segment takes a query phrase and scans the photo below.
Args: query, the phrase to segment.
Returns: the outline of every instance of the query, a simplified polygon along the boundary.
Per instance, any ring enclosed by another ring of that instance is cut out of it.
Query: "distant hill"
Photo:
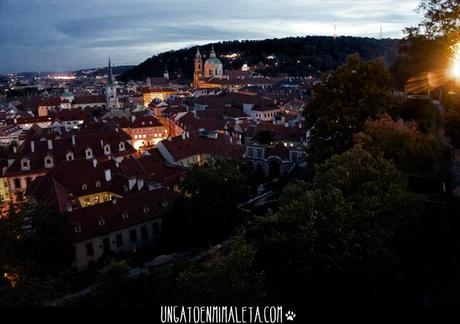
[[[84,76],[84,75],[93,77],[107,75],[108,73],[108,67],[103,67],[105,68],[100,68],[86,69],[75,71],[73,72],[75,76]],[[113,66],[112,68],[113,74],[118,75],[116,74],[121,74],[135,67],[135,66],[130,65],[128,66]]]
[[[379,40],[371,38],[343,37],[308,36],[306,37],[293,37],[278,39],[271,39],[256,41],[228,41],[213,44],[218,55],[224,65],[224,69],[238,69],[244,64],[256,67],[257,71],[266,75],[272,75],[280,73],[287,73],[293,76],[306,76],[310,75],[317,76],[321,73],[335,68],[343,63],[349,54],[358,53],[364,58],[368,60],[382,55],[388,65],[392,65],[396,59],[399,39],[387,39]],[[153,56],[137,66],[122,73],[118,79],[123,81],[132,80],[143,80],[147,77],[155,77],[162,76],[166,65],[171,78],[182,78],[191,79],[193,74],[193,61],[197,47],[193,47],[174,51],[169,51]],[[199,47],[205,59],[211,49],[212,43]]]

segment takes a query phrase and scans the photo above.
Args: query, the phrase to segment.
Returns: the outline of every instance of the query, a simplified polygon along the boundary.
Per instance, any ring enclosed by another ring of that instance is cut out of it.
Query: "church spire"
[[[214,49],[214,45],[212,43],[212,49],[211,50],[210,57],[216,57],[216,54]]]
[[[196,56],[195,57],[197,58],[201,58],[201,54],[198,45],[197,47]]]
[[[108,70],[109,68],[108,75],[108,83],[109,85],[113,85],[114,83],[112,69],[111,64],[111,60],[109,56],[108,65]]]

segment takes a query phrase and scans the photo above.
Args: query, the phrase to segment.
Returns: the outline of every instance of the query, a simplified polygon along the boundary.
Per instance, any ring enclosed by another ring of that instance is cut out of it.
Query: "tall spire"
[[[201,58],[201,54],[198,46],[197,45],[196,58]]]
[[[109,55],[108,66],[108,70],[109,68],[108,75],[108,83],[109,85],[113,85],[114,83],[112,69],[111,64],[111,60]]]
[[[211,50],[210,57],[216,57],[216,54],[214,49],[214,45],[212,43],[212,49]]]

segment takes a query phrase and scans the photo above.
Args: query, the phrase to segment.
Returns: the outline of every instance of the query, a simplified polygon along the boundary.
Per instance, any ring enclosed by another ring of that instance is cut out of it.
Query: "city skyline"
[[[415,10],[418,0],[400,2],[395,0],[357,1],[273,1],[252,1],[248,3],[239,0],[222,3],[208,0],[182,1],[119,0],[115,1],[76,1],[72,0],[58,1],[51,0],[47,1],[27,0],[22,1],[0,0],[0,41],[2,45],[0,52],[0,73],[35,71],[65,71],[104,66],[109,55],[115,65],[135,65],[160,52],[213,42],[229,40],[260,39],[312,35],[333,36],[337,25],[337,35],[370,37],[379,38],[381,25],[384,38],[398,38],[403,36],[402,29],[409,24],[414,26],[419,19]]]

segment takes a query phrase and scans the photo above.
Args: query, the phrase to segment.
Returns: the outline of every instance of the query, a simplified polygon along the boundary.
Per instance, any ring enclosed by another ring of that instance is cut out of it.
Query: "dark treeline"
[[[235,41],[228,41],[213,44],[218,55],[224,65],[225,69],[238,69],[244,64],[251,66],[257,66],[257,70],[262,73],[268,75],[280,73],[287,73],[292,76],[319,76],[323,72],[333,69],[344,63],[347,56],[354,53],[359,53],[364,59],[371,59],[383,55],[387,64],[392,65],[396,59],[398,48],[398,40],[387,39],[379,40],[371,38],[343,37],[307,36],[309,37],[294,37],[278,39]],[[119,79],[125,81],[132,79],[141,81],[147,77],[162,76],[166,65],[171,76],[175,78],[182,78],[191,79],[193,72],[193,61],[196,51],[196,47],[174,51],[170,51],[153,56],[134,68],[123,73]],[[208,57],[212,44],[208,44],[201,47],[201,53]],[[235,59],[226,58],[222,56],[234,53],[241,55]],[[266,58],[273,55],[274,59]]]

